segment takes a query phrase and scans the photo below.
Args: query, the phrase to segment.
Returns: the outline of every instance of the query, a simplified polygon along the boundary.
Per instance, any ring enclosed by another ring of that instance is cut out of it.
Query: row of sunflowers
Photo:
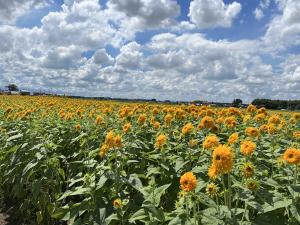
[[[300,152],[300,112],[275,112],[249,105],[247,109],[189,105],[170,105],[150,103],[127,103],[66,98],[62,97],[14,96],[0,96],[0,184],[2,200],[14,207],[14,217],[22,219],[24,224],[94,224],[215,224],[300,224],[300,184],[299,180]]]

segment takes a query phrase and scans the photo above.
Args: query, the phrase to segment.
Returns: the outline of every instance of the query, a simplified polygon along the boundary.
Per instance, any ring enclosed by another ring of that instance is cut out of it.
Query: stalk
[[[228,206],[227,197],[227,191],[225,183],[225,175],[223,175],[222,180],[223,187],[224,191],[224,202],[226,206]]]
[[[220,217],[220,211],[219,202],[218,193],[216,193],[216,198],[217,208],[218,214]]]
[[[231,191],[232,193],[231,184],[231,177],[229,173],[228,176],[228,207],[230,211],[231,209]]]
[[[193,207],[194,220],[194,224],[197,225],[198,223],[196,209],[196,205],[194,202]]]
[[[241,223],[241,225],[243,221],[246,213],[247,205],[245,201],[245,203],[244,212],[242,218]]]
[[[295,168],[295,173],[294,184],[297,185],[298,173],[298,167],[296,163]]]

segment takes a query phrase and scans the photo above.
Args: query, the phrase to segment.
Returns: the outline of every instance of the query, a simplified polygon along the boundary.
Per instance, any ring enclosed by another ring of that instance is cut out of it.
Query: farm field
[[[43,224],[47,225],[64,224],[76,225],[87,224],[95,225],[106,224],[213,224],[253,224],[292,225],[300,224],[300,184],[299,179],[300,167],[300,112],[270,112],[263,108],[258,109],[250,104],[247,109],[186,105],[172,105],[85,100],[56,97],[4,96],[0,97],[0,180],[1,198],[4,203],[13,205],[12,217],[21,218],[24,224]]]

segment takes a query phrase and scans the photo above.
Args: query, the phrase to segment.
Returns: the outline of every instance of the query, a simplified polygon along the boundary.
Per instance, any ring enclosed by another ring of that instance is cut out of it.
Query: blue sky
[[[300,83],[300,20],[299,15],[300,1],[292,0],[150,0],[33,0],[26,1],[12,0],[6,2],[0,12],[0,42],[5,43],[0,49],[0,83],[2,87],[11,82],[16,83],[24,89],[35,89],[50,90],[55,92],[91,96],[104,96],[134,98],[150,98],[180,100],[192,100],[202,98],[209,100],[231,101],[233,98],[240,97],[249,102],[256,98],[277,98],[292,99],[299,98]]]

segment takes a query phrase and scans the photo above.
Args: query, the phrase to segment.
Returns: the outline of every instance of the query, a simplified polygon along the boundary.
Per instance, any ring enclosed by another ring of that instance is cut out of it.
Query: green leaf
[[[186,165],[189,161],[185,161],[182,157],[179,157],[176,161],[175,167],[175,171],[177,172]]]
[[[37,221],[38,225],[39,223],[40,225],[43,220],[42,212],[41,211],[37,211],[39,212],[36,212]]]
[[[98,180],[96,191],[97,190],[103,187],[107,180],[108,180],[106,176],[104,175],[103,174],[100,178],[99,182]]]
[[[130,217],[129,222],[131,223],[135,223],[133,222],[138,221],[145,220],[147,218],[149,218],[148,214],[143,207],[142,209],[141,209],[137,211]]]
[[[300,223],[300,207],[298,204],[297,206],[294,204],[293,203],[290,207],[290,211],[295,219]]]
[[[70,216],[70,211],[69,206],[65,206],[60,208],[55,209],[53,213],[51,215],[52,218],[65,221],[69,220]]]
[[[105,219],[106,217],[106,209],[104,208],[98,208],[100,209],[96,210],[95,221],[98,225],[105,225],[106,223]]]
[[[16,140],[24,136],[23,135],[21,132],[20,134],[14,135],[8,138],[7,141],[8,142]]]
[[[265,204],[263,208],[263,211],[264,213],[276,210],[281,208],[285,208],[292,204],[292,199],[285,199],[287,200],[283,200],[275,202],[273,205]]]
[[[78,187],[73,191],[69,191],[71,190],[65,192],[58,200],[59,201],[65,199],[67,197],[77,195],[82,195],[87,194],[90,190],[90,188],[86,188]]]
[[[105,219],[105,222],[108,224],[110,224],[111,221],[116,220],[118,221],[119,219],[118,215],[115,213],[112,214]]]
[[[141,191],[141,190],[143,187],[142,183],[137,174],[131,174],[128,180],[129,184],[133,186],[133,187],[139,191]]]
[[[23,170],[22,176],[23,174],[23,176],[30,170],[35,167],[38,163],[38,161],[36,161],[35,159],[33,160],[27,164],[27,165]]]

